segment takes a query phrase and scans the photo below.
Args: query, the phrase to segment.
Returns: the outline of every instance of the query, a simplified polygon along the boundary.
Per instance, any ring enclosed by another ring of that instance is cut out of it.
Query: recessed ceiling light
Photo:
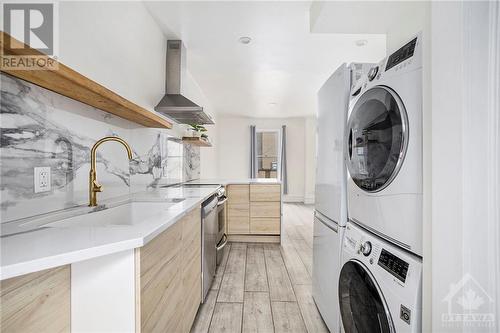
[[[356,40],[355,42],[356,46],[360,47],[363,46],[367,45],[368,43],[368,41],[364,39],[359,39],[361,40]]]
[[[243,44],[248,44],[250,43],[252,39],[249,37],[243,36],[239,38],[238,41]]]
[[[267,104],[270,106],[275,106],[278,104],[275,102],[271,102]]]

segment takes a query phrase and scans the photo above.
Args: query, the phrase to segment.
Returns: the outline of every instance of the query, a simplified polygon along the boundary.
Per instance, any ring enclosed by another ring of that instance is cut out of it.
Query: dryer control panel
[[[384,249],[382,249],[378,262],[379,267],[380,266],[404,283],[407,275],[409,264],[403,260],[394,255],[388,251]]]
[[[399,49],[389,56],[386,66],[385,71],[387,71],[393,67],[406,60],[413,56],[417,42],[417,37]]]

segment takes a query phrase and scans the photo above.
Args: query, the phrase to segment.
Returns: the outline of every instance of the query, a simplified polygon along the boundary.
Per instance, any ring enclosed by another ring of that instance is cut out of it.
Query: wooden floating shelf
[[[27,81],[57,93],[110,113],[133,122],[147,127],[160,128],[171,128],[173,124],[160,115],[145,109],[120,96],[112,91],[55,60],[54,61],[56,70],[12,70],[1,68],[2,72]],[[17,40],[4,32],[1,32],[0,40],[1,56],[15,56],[26,55],[28,46]],[[48,57],[37,50],[30,48],[28,51],[30,55]],[[15,44],[17,48],[9,48]]]
[[[194,137],[183,137],[182,140],[183,143],[189,144],[202,147],[210,147],[213,145],[208,141],[200,139],[202,138]]]

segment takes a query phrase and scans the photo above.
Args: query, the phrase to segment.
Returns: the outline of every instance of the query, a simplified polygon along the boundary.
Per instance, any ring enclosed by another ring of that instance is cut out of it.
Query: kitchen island
[[[164,331],[189,332],[201,300],[201,203],[214,194],[219,187],[187,188],[177,186],[142,192],[103,202],[96,208],[81,206],[32,218],[2,224],[1,261],[1,279],[2,327],[9,331],[66,332],[95,332],[110,331],[133,332]]]
[[[215,184],[219,184],[226,187],[226,193],[228,197],[226,211],[226,232],[229,241],[236,242],[256,242],[277,243],[281,243],[282,197],[282,190],[280,180],[269,178],[254,178],[252,179],[202,179],[189,182],[188,184],[198,184],[202,185]]]
[[[255,216],[271,210],[258,206],[270,199],[268,189],[260,186],[274,186],[273,203],[281,205],[281,188],[278,181],[263,179],[235,180],[196,180],[183,185],[158,188],[105,201],[95,208],[80,206],[34,217],[2,224],[1,260],[2,306],[11,311],[2,316],[2,326],[17,329],[44,331],[103,331],[110,330],[128,332],[159,330],[189,331],[201,299],[201,227],[200,210],[202,202],[213,195],[222,184],[228,187],[227,231],[231,241],[257,241],[251,238],[243,239],[237,237],[273,237],[272,241],[279,242],[281,207],[273,210],[273,217]],[[26,294],[22,304],[10,303]],[[242,219],[246,225],[236,233],[234,227],[240,227]],[[241,212],[233,213],[243,207],[244,218],[237,217]],[[270,229],[266,221],[278,223]],[[246,194],[238,197],[237,192],[242,189]],[[259,233],[259,226],[265,231]]]

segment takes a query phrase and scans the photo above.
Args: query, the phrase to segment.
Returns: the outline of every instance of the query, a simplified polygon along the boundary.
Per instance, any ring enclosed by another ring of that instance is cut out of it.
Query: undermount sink
[[[165,202],[170,203],[178,203],[182,202],[187,198],[167,198],[165,201]]]
[[[114,226],[135,225],[141,223],[150,218],[161,213],[176,204],[175,202],[131,202],[114,207],[106,208],[75,216],[42,225],[41,227],[57,228],[76,227],[97,227]]]

